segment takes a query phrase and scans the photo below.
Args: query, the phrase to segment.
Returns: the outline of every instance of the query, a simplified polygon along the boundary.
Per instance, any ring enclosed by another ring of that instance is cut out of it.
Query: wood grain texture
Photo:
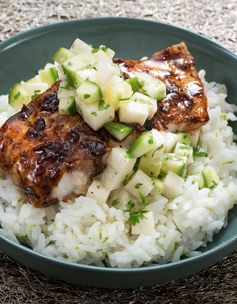
[[[62,304],[86,303],[91,304],[114,303],[145,304],[143,303],[182,304],[237,303],[237,253],[233,254],[214,266],[187,279],[156,286],[131,290],[109,290],[69,285],[47,277],[21,266],[0,252],[0,303],[10,304],[14,303],[37,304],[43,303],[54,304]],[[190,0],[176,0],[169,2],[162,0],[147,1],[143,0],[132,1],[118,0],[102,0],[98,1],[90,0],[79,1],[51,0],[30,0],[26,1],[16,0],[0,0],[0,40],[4,40],[18,32],[29,28],[62,20],[103,16],[122,16],[142,18],[156,20],[184,27],[202,34],[221,44],[232,51],[237,52],[237,2],[233,0],[202,0],[198,1]]]

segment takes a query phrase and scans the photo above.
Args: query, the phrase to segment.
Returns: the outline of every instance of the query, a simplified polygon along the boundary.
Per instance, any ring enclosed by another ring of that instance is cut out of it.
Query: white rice
[[[190,175],[185,182],[185,190],[183,195],[169,201],[161,195],[148,206],[154,215],[156,232],[150,235],[131,236],[129,232],[130,227],[127,223],[127,213],[106,204],[100,205],[92,199],[80,197],[72,201],[43,209],[38,209],[25,202],[21,195],[13,184],[10,178],[0,178],[0,233],[17,242],[21,240],[26,241],[32,248],[38,252],[61,259],[66,259],[73,262],[116,267],[135,267],[154,262],[162,263],[170,261],[178,261],[182,255],[191,256],[199,254],[201,247],[212,241],[214,235],[227,225],[227,214],[237,201],[237,145],[233,142],[234,136],[233,132],[227,120],[236,120],[234,113],[236,107],[225,102],[226,90],[224,86],[214,83],[208,83],[204,81],[205,72],[200,70],[200,75],[203,80],[208,100],[210,120],[201,130],[201,145],[208,150],[208,157],[195,162],[192,166],[192,172],[200,173],[205,166],[210,165],[216,169],[221,180],[217,187],[213,190],[205,188],[200,190]],[[0,125],[15,112],[7,104],[7,96],[1,96],[0,101]]]

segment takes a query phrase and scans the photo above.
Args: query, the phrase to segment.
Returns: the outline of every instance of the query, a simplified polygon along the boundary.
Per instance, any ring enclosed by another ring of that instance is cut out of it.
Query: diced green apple
[[[144,218],[139,221],[140,222],[135,225],[132,225],[131,230],[132,235],[151,235],[156,233],[155,224],[153,213],[152,211],[149,211],[144,214]]]
[[[120,106],[119,111],[119,119],[121,122],[128,123],[132,123],[130,124],[136,123],[141,125],[142,126],[143,126],[149,115],[149,109],[148,105],[131,101],[129,101],[129,102]]]
[[[152,118],[157,111],[157,103],[156,99],[154,99],[141,93],[136,92],[131,98],[130,101],[132,101],[144,104],[148,106],[148,108],[149,114],[147,119],[149,120],[152,119]]]
[[[103,110],[100,110],[99,105],[99,103],[87,104],[83,102],[77,97],[76,98],[76,103],[79,110],[82,114],[84,120],[92,129],[96,131],[102,127],[106,123],[110,121],[113,121],[115,117],[115,112],[113,107],[111,106],[108,107]]]
[[[172,199],[183,194],[184,188],[184,179],[179,176],[173,172],[169,171],[163,181],[163,187],[162,194],[169,199]]]
[[[105,204],[109,196],[110,192],[110,190],[105,187],[100,181],[96,180],[94,180],[89,187],[86,196],[88,197],[96,200],[99,204]]]
[[[102,97],[100,87],[95,83],[87,80],[83,82],[76,91],[77,93],[78,98],[83,102],[87,104],[98,103]]]
[[[132,177],[125,187],[125,188],[129,193],[137,198],[140,198],[141,193],[145,196],[147,196],[152,191],[153,187],[153,182],[151,178],[141,170],[138,170]]]

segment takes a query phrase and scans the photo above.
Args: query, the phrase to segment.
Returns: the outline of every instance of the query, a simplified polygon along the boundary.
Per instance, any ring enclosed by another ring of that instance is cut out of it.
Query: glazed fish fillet
[[[118,59],[114,61],[119,64],[121,70],[127,78],[133,77],[134,72],[144,72],[160,79],[166,84],[167,92],[167,97],[163,100],[158,102],[158,110],[152,119],[145,124],[145,129],[150,129],[155,128],[159,130],[180,131],[190,131],[199,128],[209,120],[207,109],[207,99],[204,90],[203,85],[195,67],[194,59],[188,50],[184,42],[168,47],[167,49],[157,52],[149,58],[144,60],[122,60]]]
[[[58,82],[48,90],[34,99],[31,103],[23,107],[21,111],[10,118],[0,129],[0,168],[9,174],[16,185],[20,187],[30,203],[37,207],[46,207],[72,195],[85,194],[93,176],[97,175],[103,170],[104,156],[116,142],[111,140],[104,130],[94,132],[82,119],[80,115],[70,116],[59,115],[57,94],[59,86]],[[197,129],[208,121],[207,101],[202,84],[195,67],[193,58],[184,43],[180,43],[155,54],[148,59],[139,61],[133,60],[115,60],[118,64],[126,77],[132,77],[134,72],[146,72],[164,81],[167,87],[167,97],[163,100],[158,102],[158,110],[152,120],[146,122],[144,127],[136,130],[141,131],[154,128],[159,130],[182,131],[189,131]]]
[[[93,132],[82,120],[79,115],[71,116],[64,116],[59,114],[57,92],[60,83],[56,83],[54,86],[36,98],[29,104],[23,107],[21,111],[10,118],[0,129],[0,167],[11,176],[15,184],[21,188],[30,203],[37,207],[45,207],[55,203],[73,193],[77,195],[86,193],[87,189],[92,177],[99,173],[102,169],[103,165],[102,159],[108,150],[105,138],[98,133]]]

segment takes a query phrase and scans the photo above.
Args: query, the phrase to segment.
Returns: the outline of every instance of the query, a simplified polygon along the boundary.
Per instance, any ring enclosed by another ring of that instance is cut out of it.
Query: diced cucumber
[[[113,58],[115,54],[115,52],[111,49],[107,47],[106,46],[106,50],[103,50],[107,55],[109,58],[113,59]]]
[[[127,156],[127,150],[123,148],[117,147],[116,147],[112,149],[112,150],[109,154],[107,161],[107,164],[112,167],[117,171],[125,177],[132,172],[136,161],[136,159],[132,159]]]
[[[145,155],[146,156],[142,156],[139,162],[139,166],[138,164],[139,169],[140,169],[147,174],[152,177],[158,177],[159,174],[161,169],[161,160],[155,160],[157,161],[153,162],[152,158],[149,158]]]
[[[189,144],[185,144],[178,142],[178,144],[177,142],[174,150],[173,153],[178,156],[186,156],[187,158],[187,164],[189,164],[193,163],[194,159],[193,161],[193,147]]]
[[[150,151],[155,149],[158,148],[157,143],[154,139],[154,137],[152,131],[147,131],[138,136],[131,145],[127,152],[129,156],[133,158],[137,158],[145,154]]]
[[[96,131],[101,128],[104,124],[110,121],[113,121],[115,117],[115,112],[113,106],[105,107],[104,110],[100,110],[99,105],[99,103],[87,104],[83,102],[77,97],[76,98],[76,102],[77,106],[82,113],[83,118],[86,123],[94,130]]]
[[[133,172],[133,168],[135,164],[136,160],[137,159],[132,159],[127,156],[126,149],[120,148],[121,147],[116,147],[114,148],[113,148],[109,155],[107,162],[108,166],[107,167],[102,174],[101,179],[102,183],[109,189],[113,190],[121,186],[122,182]]]
[[[149,121],[153,117],[157,110],[157,101],[154,99],[150,97],[140,93],[136,92],[131,98],[130,101],[132,101],[144,104],[148,106],[148,109],[149,113],[148,117]]]
[[[103,205],[102,204],[106,203],[107,199],[108,199],[110,192],[110,190],[105,187],[100,181],[96,180],[94,180],[89,187],[86,196],[93,199],[95,199],[99,204]]]
[[[77,71],[86,68],[88,64],[87,61],[81,60],[83,59],[79,56],[75,56],[67,60],[62,64],[63,70],[68,80],[69,85],[73,88],[77,88],[80,84],[77,77]]]
[[[178,137],[179,137],[179,141],[184,144],[191,145],[192,143],[191,137],[188,135],[182,132],[181,133],[177,133]]]
[[[124,140],[133,130],[134,128],[131,127],[121,123],[117,122],[109,122],[104,125],[104,126],[107,131],[114,137],[120,141]]]
[[[84,81],[79,87],[76,92],[80,100],[87,104],[90,104],[98,102],[101,98],[102,97],[100,88],[96,83],[86,80],[88,81]]]
[[[41,70],[39,71],[39,75],[42,81],[43,82],[47,83],[50,87],[52,85],[57,81],[58,77],[58,73],[56,68],[54,67],[52,67],[46,70]]]
[[[118,76],[114,76],[107,82],[103,91],[103,98],[105,103],[117,107],[120,105],[120,101],[128,100],[132,95],[133,93],[132,89],[129,83],[128,83]]]
[[[113,64],[112,60],[103,52],[99,52],[103,54],[103,56],[100,53],[100,57],[96,59],[96,63],[97,79],[96,83],[98,83],[102,88],[102,92],[104,96],[104,92],[107,88],[109,85],[108,94],[109,96],[109,90],[113,90],[114,84],[115,83],[119,82],[124,81],[120,76],[120,71],[117,65]],[[102,57],[106,57],[106,62],[103,58],[99,58]]]
[[[152,191],[153,187],[153,182],[151,178],[141,170],[138,170],[132,177],[125,187],[125,188],[129,193],[137,198],[141,198],[140,197],[141,192],[145,197]]]
[[[19,110],[20,110],[22,106],[27,104],[31,101],[31,97],[29,95],[27,91],[21,83],[16,83],[10,90],[8,97],[8,101],[9,103],[14,109]]]
[[[64,98],[60,98],[59,107],[59,113],[63,115],[73,115],[77,113],[77,109],[75,99],[74,97],[70,96],[71,97]]]
[[[108,165],[106,168],[103,172],[101,176],[100,180],[106,188],[112,191],[120,187],[125,177],[124,172],[115,170],[112,166]]]
[[[163,187],[162,194],[169,199],[172,199],[178,196],[183,194],[184,188],[184,179],[179,176],[173,172],[169,171],[163,181]]]
[[[153,150],[144,155],[140,158],[138,167],[147,174],[152,177],[158,177],[160,173],[162,160],[162,156],[164,151],[164,145],[161,145],[160,147],[155,150]]]
[[[198,183],[199,190],[200,189],[201,189],[205,188],[205,184],[202,173],[199,173],[195,175],[191,175],[194,182]]]
[[[39,76],[37,74],[35,77],[28,79],[30,80],[25,81],[21,81],[21,84],[28,83],[28,84],[31,83],[37,83],[41,82],[41,80]]]
[[[198,145],[198,146],[193,149],[193,156],[196,157],[207,157],[208,155],[207,151],[202,147]]]
[[[92,53],[94,54],[101,50],[102,51],[111,59],[114,57],[115,53],[113,50],[104,45],[101,45],[97,48],[92,49]]]
[[[76,72],[76,75],[77,83],[82,83],[86,80],[88,80],[92,82],[97,82],[97,71],[93,68],[86,68],[82,70]]]
[[[35,80],[35,82],[34,82],[31,80],[30,80],[23,83],[22,84],[26,90],[31,99],[33,99],[40,94],[45,91],[49,88],[49,85],[46,83]]]
[[[119,111],[119,119],[121,122],[128,123],[132,123],[130,124],[136,123],[141,125],[142,126],[143,126],[149,115],[149,108],[147,104],[137,103],[138,102],[129,101],[129,102],[120,106]]]
[[[56,52],[53,57],[53,60],[60,64],[60,65],[62,64],[69,59],[75,55],[69,50],[65,48],[61,47],[62,48],[59,48]]]
[[[176,156],[176,154],[172,153],[167,153],[163,155],[162,164],[161,168],[162,174],[165,174],[171,171],[175,173],[180,176],[182,176],[184,175],[187,163],[187,157],[185,156]]]
[[[152,129],[151,132],[153,136],[155,144],[156,149],[160,149],[164,147],[165,151],[166,149],[167,141],[166,136],[163,135],[167,132],[162,132],[155,129]],[[156,154],[158,153],[157,151]],[[162,152],[163,154],[163,151]]]
[[[149,212],[146,212],[144,217],[142,220],[141,218],[138,224],[132,225],[131,230],[131,234],[134,235],[138,235],[142,234],[145,235],[149,235],[156,234],[155,223],[153,213],[152,211],[147,211]]]
[[[205,187],[209,188],[213,188],[217,186],[220,180],[217,173],[213,167],[209,166],[203,170],[202,173],[203,178],[205,186]]]
[[[140,92],[145,94],[157,100],[161,100],[165,98],[166,96],[166,85],[160,80],[146,73],[135,73],[135,77],[137,77],[139,82],[142,87],[142,88],[139,89]]]
[[[161,100],[165,98],[166,96],[166,86],[161,80],[154,78],[151,81],[147,82],[144,83],[142,90],[144,92],[149,96],[157,100]]]
[[[127,82],[131,85],[133,92],[137,92],[138,90],[142,88],[142,86],[138,80],[138,79],[137,77],[133,77],[127,80]]]

